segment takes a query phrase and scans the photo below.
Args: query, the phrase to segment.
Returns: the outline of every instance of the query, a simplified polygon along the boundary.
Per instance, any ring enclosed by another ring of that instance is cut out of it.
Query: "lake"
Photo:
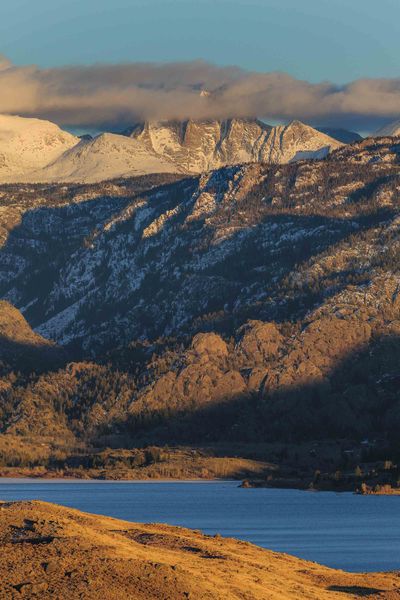
[[[400,570],[400,496],[359,496],[349,493],[320,492],[316,493],[296,490],[262,489],[240,489],[237,482],[218,481],[202,482],[119,482],[0,479],[0,500],[37,499],[56,503],[90,512],[138,522],[162,522],[201,530],[205,533],[239,538],[273,550],[285,552],[330,566],[352,571]]]

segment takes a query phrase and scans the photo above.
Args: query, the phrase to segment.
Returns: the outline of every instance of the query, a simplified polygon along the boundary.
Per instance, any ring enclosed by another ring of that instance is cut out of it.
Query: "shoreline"
[[[249,458],[249,448],[237,448],[233,457],[234,449],[179,447],[167,448],[149,447],[143,450],[109,449],[88,454],[73,454],[58,463],[28,462],[24,466],[17,464],[0,467],[0,484],[12,481],[16,483],[49,482],[136,482],[140,483],[217,482],[232,481],[242,488],[288,489],[318,492],[350,493],[362,495],[387,495],[400,496],[400,482],[397,464],[389,460],[343,464],[336,462],[328,468],[321,457],[313,465],[310,461],[310,450],[307,445],[303,450],[303,455],[279,460],[276,448],[274,455],[265,448],[253,450],[253,456]]]
[[[160,479],[154,478],[136,479],[111,479],[89,478],[63,477],[40,477],[18,476],[9,477],[7,476],[0,476],[0,484],[11,481],[18,483],[28,482],[31,483],[83,483],[87,484],[98,483],[116,483],[147,483],[151,484],[164,483],[206,483],[222,482],[238,483],[242,480],[218,478],[207,479],[201,478],[189,478],[185,479],[169,478]]]
[[[344,489],[320,489],[297,486],[288,486],[284,485],[280,486],[245,484],[242,480],[229,478],[214,478],[210,479],[198,478],[172,478],[118,479],[83,478],[69,477],[42,477],[16,476],[12,477],[4,476],[0,476],[0,491],[1,485],[12,484],[19,485],[36,483],[45,485],[49,483],[60,484],[74,484],[78,483],[89,484],[119,484],[123,483],[138,484],[165,484],[169,483],[174,484],[193,484],[200,483],[204,484],[221,483],[226,483],[237,484],[236,488],[243,489],[253,489],[286,490],[297,491],[309,493],[319,493],[350,494],[360,496],[400,496],[400,490],[394,489],[391,491],[370,491],[364,494],[358,490]]]
[[[361,496],[400,496],[400,488],[394,488],[389,485],[382,485],[377,489],[367,486],[367,484],[363,490],[363,484],[357,484],[357,487],[346,485],[341,487],[325,485],[320,487],[313,485],[309,486],[300,483],[287,484],[283,481],[281,485],[274,485],[262,480],[244,480],[240,486],[241,488],[248,489],[287,489],[303,491],[315,493],[331,492],[339,494],[348,493]]]

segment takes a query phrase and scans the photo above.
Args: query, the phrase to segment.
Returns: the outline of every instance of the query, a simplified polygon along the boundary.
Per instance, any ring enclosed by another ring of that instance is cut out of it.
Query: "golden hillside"
[[[196,531],[164,525],[151,525],[137,524],[89,514],[41,502],[17,502],[0,504],[0,599],[32,598],[73,600],[78,598],[112,600],[234,600],[310,600],[368,598],[391,599],[400,598],[400,581],[397,573],[353,574],[334,570],[286,555],[261,549],[249,543],[218,537],[205,536]]]

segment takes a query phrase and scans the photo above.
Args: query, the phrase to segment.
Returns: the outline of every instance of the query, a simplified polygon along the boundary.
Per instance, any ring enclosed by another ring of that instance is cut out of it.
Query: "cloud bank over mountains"
[[[0,113],[46,118],[64,126],[88,127],[123,126],[139,120],[200,119],[239,117],[257,117],[273,121],[300,119],[316,125],[323,124],[346,126],[361,129],[373,128],[400,116],[400,79],[360,79],[341,86],[329,82],[313,83],[296,79],[284,73],[262,73],[246,71],[235,67],[219,67],[202,61],[161,64],[131,63],[115,65],[101,64],[44,69],[36,66],[14,66],[0,54]],[[205,90],[210,94],[201,94]]]

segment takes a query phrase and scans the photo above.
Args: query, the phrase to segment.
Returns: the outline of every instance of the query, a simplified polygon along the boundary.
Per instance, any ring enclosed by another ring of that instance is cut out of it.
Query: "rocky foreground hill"
[[[191,530],[163,525],[151,525],[137,524],[89,514],[41,502],[0,503],[0,598],[6,600],[25,598],[79,598],[116,600],[122,598],[136,600],[234,600],[319,600],[341,598],[354,599],[363,597],[392,600],[400,597],[398,573],[377,573],[361,574],[338,571],[286,555],[261,549],[249,543],[226,538],[207,536]]]
[[[46,345],[46,360],[28,369],[17,353],[7,355],[2,364],[0,423],[4,456],[10,455],[14,439],[43,443],[95,448],[174,444],[207,445],[295,444],[318,440],[353,440],[325,459],[334,467],[349,446],[352,452],[363,439],[379,440],[377,450],[396,443],[400,423],[399,372],[400,295],[399,250],[400,196],[400,139],[390,137],[358,142],[335,150],[323,161],[302,161],[286,165],[252,164],[226,167],[199,175],[156,175],[93,185],[22,185],[1,187],[0,227],[3,245],[0,254],[0,293],[5,302],[0,309],[15,316],[10,304],[18,308],[35,331],[35,344]],[[9,328],[3,335],[3,344],[22,345]],[[311,464],[319,469],[323,451]],[[16,460],[40,464],[25,456]]]

